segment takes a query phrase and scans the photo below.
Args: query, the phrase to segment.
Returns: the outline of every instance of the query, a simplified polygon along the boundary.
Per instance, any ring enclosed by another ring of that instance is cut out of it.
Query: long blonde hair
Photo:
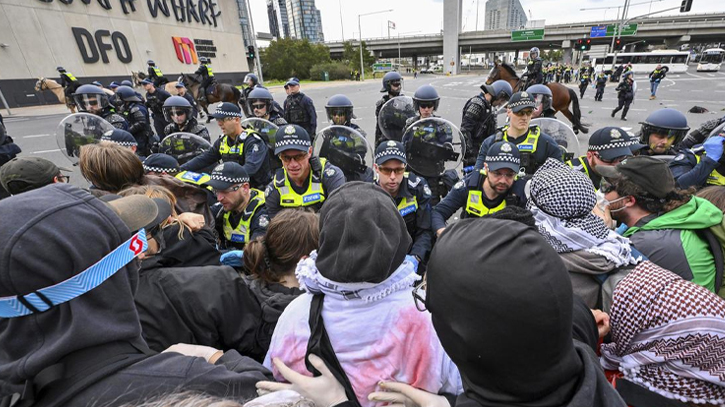
[[[119,192],[119,196],[144,195],[150,198],[159,198],[165,200],[171,207],[171,215],[170,219],[164,220],[161,224],[162,228],[178,225],[178,232],[177,236],[182,241],[184,237],[184,228],[191,232],[191,228],[187,225],[178,219],[178,214],[175,209],[176,201],[176,197],[166,187],[155,185],[140,185],[127,188]]]

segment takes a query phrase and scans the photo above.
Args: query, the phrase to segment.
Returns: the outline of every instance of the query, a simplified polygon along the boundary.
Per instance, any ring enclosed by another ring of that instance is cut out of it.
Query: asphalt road
[[[691,127],[695,127],[704,121],[725,115],[725,70],[717,73],[696,73],[694,65],[686,74],[669,74],[659,87],[657,100],[649,101],[649,83],[645,75],[640,74],[635,77],[638,83],[639,90],[629,112],[627,121],[610,118],[610,112],[617,104],[614,82],[607,85],[603,102],[594,102],[595,89],[589,88],[580,103],[584,124],[590,127],[589,135],[598,128],[609,126],[619,126],[628,130],[639,131],[639,123],[655,110],[666,107],[674,108],[686,114]],[[43,116],[28,116],[14,115],[5,119],[8,131],[26,155],[40,155],[62,166],[73,168],[72,183],[83,187],[87,186],[76,167],[72,167],[67,158],[61,153],[55,138],[55,129],[66,113]],[[365,130],[372,142],[375,125],[375,103],[381,96],[381,85],[378,81],[346,82],[312,85],[302,89],[315,103],[318,115],[318,131],[329,125],[324,109],[327,98],[338,93],[346,94],[353,101],[357,118],[355,122]],[[463,106],[468,99],[479,92],[479,86],[486,80],[485,76],[462,75],[451,77],[428,75],[419,75],[418,80],[407,76],[404,82],[404,93],[412,96],[416,88],[427,83],[436,87],[441,97],[438,115],[459,125]],[[282,104],[285,97],[284,88],[271,89],[276,100]],[[698,114],[686,113],[695,105],[707,108],[710,113]],[[221,133],[218,126],[214,122],[207,124],[213,139]],[[589,136],[581,133],[578,138],[582,146],[586,146]],[[499,118],[499,125],[503,124],[504,116]],[[560,121],[569,122],[560,114]]]

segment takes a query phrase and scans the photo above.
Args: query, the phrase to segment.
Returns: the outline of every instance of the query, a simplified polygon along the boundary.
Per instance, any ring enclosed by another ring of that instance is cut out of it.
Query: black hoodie
[[[0,201],[3,226],[0,233],[0,297],[22,295],[59,283],[88,268],[131,237],[131,233],[118,216],[102,202],[86,192],[67,184],[54,184]],[[91,291],[42,313],[13,318],[0,318],[0,397],[22,391],[26,380],[32,379],[42,370],[54,364],[68,360],[71,355],[92,348],[101,351],[118,343],[144,347],[138,315],[133,299],[138,280],[138,263],[134,260]],[[213,395],[246,398],[255,395],[255,382],[267,379],[269,372],[257,363],[234,352],[228,352],[213,366],[202,359],[167,353],[145,357],[138,351],[141,361],[117,371],[94,383],[77,390],[63,406],[114,405],[142,400],[148,396],[171,392],[180,389],[201,391]],[[69,392],[66,388],[54,389],[49,394],[39,399],[35,405],[46,406],[58,400],[58,393]],[[104,361],[97,361],[101,366],[95,366],[69,378],[71,383],[89,377],[102,366]]]

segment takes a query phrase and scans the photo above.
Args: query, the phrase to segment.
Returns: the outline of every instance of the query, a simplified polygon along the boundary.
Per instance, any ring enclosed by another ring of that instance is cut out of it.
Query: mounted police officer
[[[542,69],[542,60],[540,57],[540,50],[536,47],[532,47],[529,53],[529,58],[525,75],[527,79],[523,88],[527,88],[532,85],[544,83],[544,79]]]
[[[199,95],[198,99],[202,100],[206,102],[207,100],[207,91],[210,86],[215,82],[214,74],[211,65],[211,61],[206,57],[199,58],[200,64],[198,68],[194,73],[201,76],[201,82],[199,88]]]
[[[392,196],[400,214],[405,221],[408,232],[413,239],[413,244],[408,253],[416,258],[420,263],[426,260],[433,243],[433,236],[431,222],[431,191],[425,179],[414,174],[406,172],[406,155],[403,144],[392,139],[381,143],[376,150],[374,168],[376,175],[375,183]]]
[[[291,77],[284,86],[288,89],[289,93],[284,103],[284,117],[287,123],[299,125],[306,130],[311,137],[315,136],[317,129],[317,114],[312,99],[300,91],[300,85],[299,80],[295,77]]]
[[[375,139],[376,147],[384,137],[382,131],[379,126],[377,118],[384,104],[393,97],[402,96],[402,87],[403,79],[402,75],[394,71],[392,71],[385,74],[382,80],[382,86],[381,93],[385,93],[381,99],[376,102],[376,107],[375,114],[376,118]]]
[[[167,136],[173,133],[183,132],[197,135],[210,142],[210,136],[207,128],[197,122],[193,115],[193,108],[186,98],[179,96],[170,96],[164,103],[162,109],[163,115],[165,119],[169,124],[165,127],[162,134]]]
[[[664,108],[656,111],[650,114],[645,121],[641,123],[640,138],[641,143],[649,147],[642,150],[640,155],[664,155],[677,156],[679,152],[678,145],[682,141],[689,130],[686,116],[675,109],[669,108]]]
[[[120,86],[117,90],[116,94],[123,102],[122,112],[129,124],[129,131],[138,142],[139,155],[147,156],[151,153],[150,148],[154,140],[154,135],[150,123],[149,114],[147,109],[143,104],[141,99],[131,87],[125,86]]]
[[[325,108],[328,120],[331,124],[349,127],[357,131],[364,136],[366,135],[365,131],[356,124],[351,121],[355,118],[353,110],[354,108],[352,101],[345,95],[341,94],[336,94],[329,98],[326,104]]]
[[[416,90],[412,98],[416,115],[407,119],[403,133],[405,133],[410,126],[419,120],[439,116],[434,115],[438,108],[440,101],[440,97],[434,87],[430,85],[423,85]]]
[[[170,122],[166,120],[162,111],[162,108],[166,100],[172,96],[168,92],[161,88],[157,88],[153,81],[145,79],[140,82],[147,92],[145,96],[146,100],[145,104],[150,112],[153,119],[153,123],[156,134],[160,137],[164,134],[165,127],[169,125]]]
[[[101,89],[93,85],[81,85],[73,95],[73,100],[80,111],[98,115],[107,121],[116,128],[124,130],[129,130],[129,124],[125,118],[120,114],[116,113],[114,106],[110,103],[109,96]]]
[[[252,187],[261,189],[268,184],[271,178],[269,158],[267,145],[254,129],[243,129],[241,125],[242,112],[238,105],[227,102],[218,105],[215,112],[209,116],[216,119],[217,123],[222,130],[223,136],[216,140],[211,148],[180,167],[185,170],[198,172],[218,163],[231,161],[239,163],[250,176],[250,183]]]
[[[607,78],[604,72],[600,72],[597,77],[596,80],[596,88],[595,101],[602,101],[602,99],[606,85],[607,81]]]
[[[492,144],[487,151],[484,163],[484,168],[470,173],[464,181],[458,182],[445,198],[433,208],[432,219],[433,228],[438,236],[445,230],[447,220],[460,209],[464,209],[461,213],[461,218],[480,217],[497,212],[508,206],[514,206],[525,207],[526,201],[524,189],[525,180],[518,177],[521,162],[520,153],[515,144],[505,141],[499,141]]]
[[[243,81],[243,87],[241,95],[242,99],[242,103],[241,103],[244,113],[246,117],[254,117],[253,111],[249,107],[248,100],[248,96],[251,91],[255,89],[261,85],[258,78],[256,74],[252,73],[245,74]]]
[[[489,85],[485,84],[481,85],[482,92],[468,100],[463,108],[461,127],[466,143],[466,156],[463,161],[464,167],[473,165],[481,145],[488,136],[494,134],[497,126],[495,108],[508,102],[513,93],[513,89],[509,83],[503,80],[498,80]]]
[[[147,60],[148,70],[148,77],[153,83],[155,87],[162,87],[170,81],[166,78],[165,78],[161,70],[158,68],[153,60]]]
[[[277,170],[272,181],[265,190],[265,196],[268,214],[271,219],[283,209],[304,207],[319,211],[324,202],[334,190],[344,184],[345,179],[342,171],[322,158],[312,156],[312,145],[310,137],[305,129],[297,125],[288,124],[279,129],[276,136],[275,153],[282,161],[283,167]]]
[[[272,95],[265,87],[256,87],[248,94],[247,103],[249,111],[253,113],[253,117],[255,117],[267,120],[278,126],[282,126],[288,123],[273,107],[274,100]]]
[[[499,129],[494,136],[486,139],[481,146],[475,168],[479,170],[483,168],[487,152],[496,141],[509,141],[515,144],[520,152],[521,160],[521,170],[527,175],[532,175],[549,157],[562,161],[562,152],[557,143],[537,126],[529,127],[536,104],[532,96],[526,92],[517,92],[510,99],[507,110],[507,115],[509,119],[509,124]]]
[[[80,83],[72,73],[66,71],[61,65],[56,68],[60,75],[60,85],[64,88],[65,98],[71,98],[72,94],[76,92],[77,88],[82,85]]]
[[[588,150],[586,154],[577,158],[567,162],[569,166],[587,175],[593,183],[594,188],[598,190],[601,182],[601,176],[597,169],[603,166],[612,166],[616,165],[624,159],[633,155],[629,136],[623,129],[616,127],[605,127],[594,132],[589,140]]]
[[[199,115],[197,103],[189,92],[184,83],[179,81],[175,86],[176,90],[177,90],[178,96],[182,97],[188,101],[192,108],[192,112],[190,117],[196,119]]]
[[[536,103],[536,107],[534,111],[533,118],[545,117],[546,118],[555,118],[556,112],[552,107],[553,95],[548,86],[540,84],[536,84],[526,89],[526,92],[532,95]]]
[[[247,243],[265,234],[269,221],[265,205],[265,197],[263,191],[251,188],[249,176],[241,165],[235,162],[226,162],[215,167],[206,184],[212,188],[219,204],[211,208],[215,213],[215,227],[221,243],[221,250],[242,250]]]

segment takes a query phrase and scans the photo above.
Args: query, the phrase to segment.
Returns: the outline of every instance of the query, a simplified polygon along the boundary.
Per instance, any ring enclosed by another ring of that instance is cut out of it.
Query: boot
[[[616,113],[618,112],[618,109],[614,109],[611,113],[611,117],[614,118]]]

